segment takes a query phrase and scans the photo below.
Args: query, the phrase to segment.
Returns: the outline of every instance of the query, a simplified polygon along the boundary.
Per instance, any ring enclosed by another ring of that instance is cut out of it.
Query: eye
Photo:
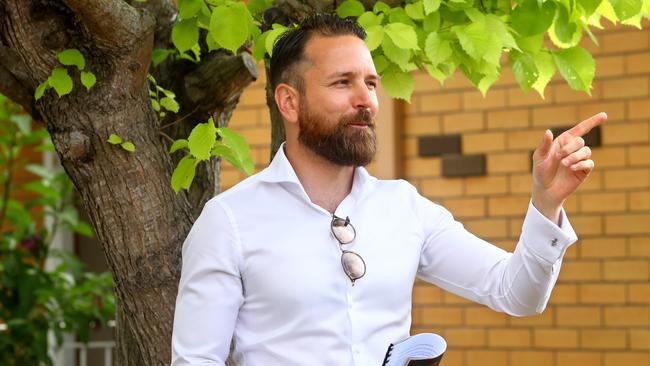
[[[338,85],[348,85],[349,83],[350,82],[346,79],[340,79],[342,80],[338,80],[333,84]]]
[[[368,81],[366,84],[368,85],[369,89],[373,90],[377,88],[378,84],[376,81]]]

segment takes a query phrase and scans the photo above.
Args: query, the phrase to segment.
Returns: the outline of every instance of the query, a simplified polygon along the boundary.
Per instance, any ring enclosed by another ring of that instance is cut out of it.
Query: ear
[[[285,83],[280,83],[275,89],[275,101],[279,111],[287,123],[297,123],[298,117],[299,94],[296,89]]]

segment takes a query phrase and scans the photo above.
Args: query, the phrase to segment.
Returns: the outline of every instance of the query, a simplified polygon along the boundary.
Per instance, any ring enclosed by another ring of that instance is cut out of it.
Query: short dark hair
[[[301,73],[297,72],[296,68],[300,62],[304,60],[304,55],[305,45],[314,34],[331,37],[349,35],[355,36],[363,40],[366,38],[366,34],[362,27],[355,21],[350,19],[341,19],[336,13],[316,13],[305,18],[294,28],[290,28],[277,39],[273,47],[272,56],[270,62],[270,80],[272,88],[275,89],[277,85],[283,82],[291,84],[302,92],[303,90],[303,82]]]

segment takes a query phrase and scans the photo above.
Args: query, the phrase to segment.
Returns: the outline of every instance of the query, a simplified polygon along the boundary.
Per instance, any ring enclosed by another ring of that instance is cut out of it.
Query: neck
[[[353,182],[354,170],[354,166],[342,166],[334,164],[330,162],[296,141],[293,145],[288,143],[285,146],[285,153],[306,193],[310,199],[312,203],[324,208],[330,213],[334,213],[339,204],[351,191]]]

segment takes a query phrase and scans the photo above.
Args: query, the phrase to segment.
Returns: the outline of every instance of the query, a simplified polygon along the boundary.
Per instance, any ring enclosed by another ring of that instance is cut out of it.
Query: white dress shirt
[[[563,211],[560,227],[544,217],[530,204],[525,218],[521,237],[514,253],[509,253],[478,238],[464,229],[447,210],[419,195],[413,186],[402,180],[376,180],[363,168],[356,168],[351,192],[340,204],[334,214],[348,218],[356,230],[356,239],[345,247],[362,255],[367,267],[366,274],[352,286],[341,265],[341,250],[330,230],[331,214],[310,201],[281,148],[269,167],[207,202],[184,243],[182,254],[182,271],[176,305],[172,344],[172,365],[224,365],[232,339],[235,343],[233,359],[240,366],[349,365],[380,366],[389,343],[407,338],[411,322],[411,293],[416,276],[443,289],[503,312],[518,316],[543,312],[556,281],[564,251],[577,239]]]

